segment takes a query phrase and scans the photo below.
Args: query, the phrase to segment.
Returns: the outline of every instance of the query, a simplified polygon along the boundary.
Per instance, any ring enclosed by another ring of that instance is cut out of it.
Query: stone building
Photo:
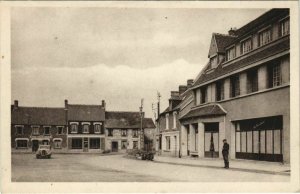
[[[230,29],[228,34],[213,33],[208,56],[209,62],[196,79],[191,89],[194,95],[193,105],[189,111],[180,117],[181,129],[181,148],[183,156],[191,155],[201,157],[222,157],[222,141],[225,137],[230,145],[230,158],[286,162],[290,162],[290,79],[289,75],[290,61],[289,9],[272,9],[238,29]]]

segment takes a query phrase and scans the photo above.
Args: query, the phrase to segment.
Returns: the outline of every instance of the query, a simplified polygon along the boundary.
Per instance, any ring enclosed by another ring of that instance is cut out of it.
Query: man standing
[[[229,167],[229,161],[228,157],[229,153],[229,144],[228,144],[226,139],[223,139],[223,146],[222,153],[224,161],[225,166],[223,167],[228,169]]]

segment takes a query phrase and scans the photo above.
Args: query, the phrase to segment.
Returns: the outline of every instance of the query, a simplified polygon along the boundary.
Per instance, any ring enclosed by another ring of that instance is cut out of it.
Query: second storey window
[[[83,133],[89,133],[89,125],[88,124],[84,124],[83,127]]]
[[[57,133],[58,135],[62,135],[63,133],[63,128],[64,127],[61,126],[57,127]]]
[[[248,72],[247,73],[247,93],[250,93],[258,91],[258,74],[257,69],[253,69],[255,70],[252,70]]]
[[[216,83],[216,101],[219,101],[224,99],[224,81],[222,80],[217,82]]]
[[[131,136],[135,137],[138,137],[138,130],[136,129],[133,130],[133,135]]]
[[[201,99],[200,103],[201,101],[201,104],[205,103],[207,100],[207,86],[203,86],[205,87],[200,88]]]
[[[259,33],[259,46],[262,46],[270,42],[271,42],[271,29],[267,29]]]
[[[166,120],[166,129],[169,129],[169,114],[166,114],[166,118],[165,116]]]
[[[50,135],[50,127],[48,126],[46,127],[44,127],[44,135]]]
[[[235,47],[232,47],[226,50],[226,61],[227,61],[231,60],[235,58]]]
[[[173,127],[175,130],[176,126],[176,118],[177,112],[173,112]]]
[[[280,36],[284,36],[289,34],[290,30],[289,22],[289,18],[285,19],[280,22]]]
[[[23,126],[16,126],[16,135],[23,135]]]
[[[33,126],[32,129],[32,135],[39,135],[39,126]]]
[[[126,129],[122,129],[121,131],[121,135],[124,137],[128,136],[127,135],[127,130]]]
[[[269,88],[276,87],[276,86],[280,86],[282,83],[281,67],[280,63],[274,63],[276,64],[272,64],[268,66],[268,76]]]
[[[241,43],[241,54],[244,54],[252,50],[252,40],[253,39],[249,38],[247,39],[242,42]]]
[[[73,123],[72,125],[71,123],[71,133],[77,133],[78,131],[78,124]]]
[[[108,136],[113,136],[113,129],[108,129]]]
[[[240,84],[239,75],[234,75],[236,76],[232,76],[230,79],[231,93],[231,97],[235,97],[240,95]]]
[[[96,133],[100,133],[101,131],[101,125],[99,124],[95,124],[94,127],[94,132]]]

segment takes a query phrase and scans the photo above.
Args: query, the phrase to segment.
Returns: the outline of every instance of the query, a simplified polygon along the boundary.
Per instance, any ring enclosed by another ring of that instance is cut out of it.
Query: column
[[[224,99],[229,99],[230,97],[230,80],[228,77],[226,80],[225,78],[224,85]]]
[[[204,142],[204,123],[200,122],[199,124],[198,122],[198,152],[199,158],[204,158],[204,148],[205,150],[204,145],[205,147]]]
[[[195,129],[193,124],[188,125],[190,126],[190,139],[189,137],[190,141],[190,149],[188,150],[193,151],[195,151]]]
[[[245,73],[241,73],[240,76],[240,95],[244,95],[247,94],[247,74]]]
[[[230,149],[230,157],[231,159],[235,159],[235,151],[236,153],[235,146],[235,141],[236,143],[235,136],[235,132],[236,134],[235,130],[235,126],[231,121],[230,126],[231,134]]]
[[[222,158],[222,153],[223,143],[223,139],[225,139],[225,122],[219,122],[219,157]],[[230,142],[230,140],[227,140],[227,142]]]
[[[187,141],[186,143],[187,137],[187,133],[186,129],[184,125],[181,125],[181,130],[180,145],[181,149],[180,147],[181,152],[180,150],[182,156],[186,156],[187,154]]]
[[[266,65],[259,67],[258,72],[258,90],[263,90],[267,88],[267,69]]]

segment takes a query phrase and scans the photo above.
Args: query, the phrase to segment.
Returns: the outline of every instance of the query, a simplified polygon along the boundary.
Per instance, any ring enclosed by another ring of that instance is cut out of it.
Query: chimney
[[[65,99],[65,109],[68,109],[68,101],[69,100]]]
[[[228,32],[229,35],[232,36],[236,36],[236,30],[238,30],[234,27],[235,28],[231,28]]]
[[[191,87],[193,83],[193,79],[189,79],[188,81],[187,79],[187,89]]]
[[[102,106],[105,110],[106,106],[105,100],[102,100]]]
[[[171,99],[178,97],[179,97],[179,92],[177,91],[171,91]]]
[[[180,85],[179,88],[179,95],[180,95],[186,91],[187,90],[187,86],[183,85]]]
[[[15,110],[18,109],[18,100],[14,100],[14,108]]]

